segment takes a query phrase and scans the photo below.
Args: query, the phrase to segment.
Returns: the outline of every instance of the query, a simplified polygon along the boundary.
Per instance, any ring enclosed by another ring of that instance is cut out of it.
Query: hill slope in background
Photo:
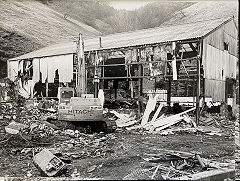
[[[45,4],[39,1],[31,0],[0,0],[0,78],[7,75],[7,68],[6,60],[38,49],[46,46],[52,44],[64,41],[72,41],[80,32],[84,34],[85,38],[88,37],[98,36],[101,35],[101,32],[90,26],[80,21],[75,20],[70,18],[67,18],[62,14],[52,9]]]
[[[39,0],[60,13],[77,20],[85,23],[99,30],[104,34],[116,33],[117,32],[129,31],[146,28],[150,28],[155,27],[161,25],[164,21],[168,20],[172,17],[171,14],[193,4],[188,2],[156,2],[148,4],[145,6],[140,8],[133,11],[121,10],[116,10],[108,5],[108,1],[87,1],[65,0],[47,0]]]
[[[209,1],[210,2],[199,2],[188,7],[180,11],[175,12],[170,20],[162,24],[165,25],[185,23],[197,21],[201,21],[209,19],[213,19],[226,17],[235,16],[237,21],[238,13],[238,2],[233,1],[227,2],[220,2],[222,1],[216,2],[218,1],[213,2]]]
[[[75,20],[65,18],[64,15],[50,8],[44,4],[38,1],[32,0],[16,0],[4,1],[0,0],[0,13],[1,11],[0,19],[0,23],[1,27],[9,31],[17,32],[18,34],[23,36],[45,46],[54,43],[61,41],[67,41],[72,39],[72,37],[78,35],[79,32],[81,32],[87,37],[91,37],[102,34],[97,30],[79,21],[73,21]]]
[[[0,27],[0,80],[2,76],[3,77],[6,77],[7,75],[7,65],[6,61],[11,58],[27,53],[40,48],[44,46],[32,41],[32,40],[18,34],[14,32],[10,31],[8,31]]]
[[[121,10],[116,13],[112,16],[104,19],[109,24],[111,24],[114,31],[115,32],[117,32],[142,29],[151,28],[159,26],[164,22],[169,20],[172,16],[173,13],[191,5],[195,3],[187,2],[166,2],[162,1],[164,2],[158,2],[150,3],[136,10],[128,12],[126,11]]]
[[[103,1],[98,1],[90,0],[86,1],[66,0],[38,0],[45,4],[49,7],[62,14],[67,18],[71,18],[84,23],[99,30],[100,31],[105,34],[108,34],[113,32],[111,25],[107,23],[109,22],[104,21],[105,18],[110,17],[117,13],[117,11],[113,7],[109,6],[107,2]]]

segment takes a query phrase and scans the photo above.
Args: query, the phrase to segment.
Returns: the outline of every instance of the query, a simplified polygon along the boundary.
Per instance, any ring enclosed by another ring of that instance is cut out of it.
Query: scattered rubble
[[[9,125],[5,127],[5,131],[9,134],[18,134],[20,130],[26,128],[27,126],[23,124],[15,122],[14,120],[13,122],[9,123]]]
[[[221,140],[222,139],[229,140],[234,136],[233,123],[227,113],[223,115],[202,111],[198,126],[195,122],[194,112],[195,108],[185,109],[177,114],[166,112],[166,108],[159,103],[148,116],[146,124],[142,126],[142,121],[145,115],[138,115],[136,111],[123,108],[115,110],[105,110],[105,116],[109,119],[115,120],[118,128],[115,133],[107,134],[102,132],[98,133],[87,134],[79,130],[61,127],[58,121],[53,121],[49,122],[49,118],[57,120],[57,102],[54,100],[26,100],[22,99],[19,103],[13,101],[5,102],[0,104],[1,108],[0,117],[2,130],[0,132],[3,136],[0,142],[0,144],[7,148],[9,155],[17,157],[20,161],[24,160],[25,167],[25,176],[29,178],[40,176],[42,172],[51,177],[57,175],[62,178],[98,178],[102,176],[98,174],[104,172],[104,169],[109,169],[105,160],[111,159],[111,163],[116,165],[121,163],[126,164],[127,160],[121,160],[123,156],[129,154],[130,147],[136,147],[141,150],[146,148],[151,151],[145,154],[136,156],[140,159],[135,162],[140,166],[129,167],[129,172],[119,174],[117,178],[126,180],[133,179],[151,179],[155,180],[160,179],[164,180],[169,179],[189,178],[195,174],[211,171],[217,172],[221,169],[226,169],[226,172],[232,169],[234,164],[231,161],[222,163],[196,153],[183,153],[163,150],[156,152],[156,147],[159,147],[171,145],[173,140],[188,134],[197,137],[197,143],[202,145],[204,148],[206,144],[212,145],[211,139]],[[157,142],[153,146],[150,144],[153,137],[166,140]],[[189,144],[184,141],[179,148],[187,149]],[[82,166],[77,165],[82,160],[88,160],[87,164]],[[143,137],[149,137],[147,143],[142,141]],[[55,164],[49,164],[51,159],[56,160]],[[132,140],[134,134],[138,139]],[[0,150],[0,153],[6,154],[4,150]],[[210,140],[202,140],[202,136]],[[49,156],[47,161],[45,154]],[[128,135],[127,140],[124,134]],[[93,160],[99,160],[97,163]],[[0,167],[4,167],[3,163]],[[58,163],[61,164],[58,168]],[[137,149],[130,148],[137,151]]]
[[[124,177],[123,180],[134,180],[143,179],[150,180],[154,179],[159,180],[179,180],[179,178],[189,178],[194,177],[193,175],[197,173],[205,173],[205,171],[218,172],[221,170],[226,169],[227,172],[234,169],[234,163],[221,163],[202,158],[199,153],[192,153],[182,152],[167,150],[163,150],[158,154],[146,154],[147,158],[143,158],[146,162],[155,163],[152,167],[134,170],[129,174]],[[231,178],[235,175],[232,173]]]

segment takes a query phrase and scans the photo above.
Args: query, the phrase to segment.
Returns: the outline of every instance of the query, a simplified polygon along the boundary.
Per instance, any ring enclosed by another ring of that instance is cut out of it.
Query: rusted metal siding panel
[[[232,20],[227,23],[223,25],[217,30],[212,33],[205,38],[206,43],[212,46],[221,50],[224,50],[224,42],[230,43],[229,44],[229,53],[235,56],[237,56],[237,44],[238,32],[234,23],[234,20]]]

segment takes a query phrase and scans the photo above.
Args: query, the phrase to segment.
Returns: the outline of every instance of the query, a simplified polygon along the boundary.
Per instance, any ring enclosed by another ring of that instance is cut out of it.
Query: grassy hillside
[[[67,18],[62,14],[52,9],[42,2],[33,0],[0,0],[0,78],[6,76],[7,71],[6,66],[7,68],[6,60],[32,51],[46,46],[52,44],[64,41],[69,41],[74,39],[80,32],[84,34],[84,37],[91,37],[101,35],[100,31],[80,21],[75,20],[70,18]]]
[[[113,15],[118,11],[114,9],[115,8],[109,6],[105,1],[84,0],[38,0],[41,1],[49,7],[62,14],[66,17],[68,18],[72,18],[78,21],[83,22],[88,25],[97,29],[103,33],[104,34],[108,34],[113,32],[111,25],[107,23],[104,19]]]
[[[233,16],[233,15],[237,17],[238,15],[238,2],[234,1],[227,2],[225,1],[221,2],[213,1],[214,2],[208,1],[210,2],[199,2],[195,4],[180,11],[175,12],[170,20],[165,22],[163,25],[170,24],[186,23],[189,22],[200,21],[209,19],[213,19],[226,17]]]
[[[79,21],[75,21],[71,19],[63,17],[64,15],[50,8],[46,5],[38,1],[32,0],[12,0],[6,1],[0,0],[0,13],[1,11],[0,20],[0,26],[5,29],[12,32],[16,32],[21,35],[37,43],[41,44],[45,46],[54,43],[62,41],[66,41],[70,40],[80,32],[82,32],[85,37],[91,37],[102,34],[97,30]]]
[[[42,47],[44,45],[39,44],[16,33],[0,28],[0,78],[2,77],[6,77],[7,73],[7,66],[6,61],[11,58],[30,52],[34,50],[36,50]]]

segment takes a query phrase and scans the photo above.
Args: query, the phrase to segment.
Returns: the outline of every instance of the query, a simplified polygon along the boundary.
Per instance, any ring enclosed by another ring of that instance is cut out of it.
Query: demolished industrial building
[[[118,99],[125,100],[142,98],[154,93],[158,95],[158,100],[165,104],[170,104],[172,102],[178,102],[196,106],[199,113],[199,105],[206,101],[218,102],[222,101],[231,104],[233,95],[232,94],[235,84],[237,68],[237,27],[233,18],[219,18],[184,24],[164,26],[155,28],[123,33],[118,33],[97,38],[84,40],[84,48],[86,63],[87,92],[97,95],[98,89],[104,89],[106,100]],[[8,76],[11,80],[15,80],[16,76],[21,75],[19,82],[19,92],[26,97],[40,96],[47,97],[57,97],[57,87],[67,85],[74,88],[76,81],[76,42],[70,42],[51,46],[8,60]]]
[[[22,106],[18,101],[8,102],[8,97],[13,96],[11,92],[6,91],[5,104],[0,106],[5,110],[1,119],[16,120],[5,126],[5,132],[11,136],[5,140],[1,140],[0,144],[9,145],[8,141],[12,138],[16,141],[18,136],[30,146],[21,150],[15,149],[12,154],[27,155],[32,158],[35,165],[46,177],[58,176],[72,178],[115,178],[127,180],[131,179],[194,180],[206,180],[210,178],[217,180],[234,177],[234,165],[231,159],[222,159],[226,153],[232,152],[233,145],[224,146],[224,150],[220,150],[218,141],[223,140],[224,144],[232,142],[234,135],[232,129],[234,125],[233,116],[229,116],[227,112],[227,106],[231,107],[238,102],[235,93],[238,70],[237,36],[238,30],[234,17],[228,17],[171,25],[166,25],[155,28],[113,34],[84,40],[82,45],[82,33],[76,42],[68,42],[54,45],[8,60],[8,79],[16,86],[15,94],[26,101]],[[96,120],[100,117],[114,122],[114,130],[119,134],[96,132],[86,129],[82,132],[76,124],[70,128],[61,120],[75,121],[79,113],[84,120],[87,115]],[[213,145],[216,155],[207,150],[189,151],[193,147],[208,148]],[[214,107],[219,105],[218,115],[205,110],[209,107]],[[113,176],[117,170],[122,170],[126,173],[113,177],[106,177],[110,172]],[[39,175],[36,170],[31,169],[28,177]],[[191,139],[188,134],[194,134],[193,142],[194,146],[188,146]],[[182,138],[172,138],[172,134],[180,134]],[[169,150],[164,148],[170,145],[175,150]],[[45,145],[39,149],[33,145]],[[221,160],[217,158],[217,154],[221,154]],[[129,168],[123,169],[124,163]],[[71,109],[76,105],[79,109]],[[69,115],[65,117],[61,111]],[[100,171],[103,167],[108,171]],[[166,134],[171,139],[165,138]],[[201,151],[206,154],[201,156]],[[165,149],[159,149],[160,145]],[[130,162],[134,163],[132,168]]]

